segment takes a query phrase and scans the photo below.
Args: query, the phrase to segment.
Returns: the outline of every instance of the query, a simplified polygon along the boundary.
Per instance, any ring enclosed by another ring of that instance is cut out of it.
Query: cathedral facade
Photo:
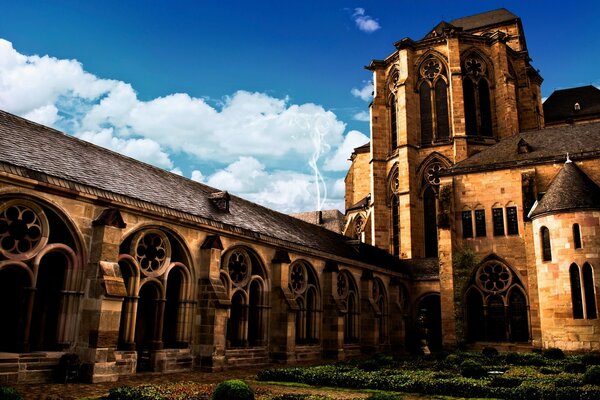
[[[395,44],[396,50],[384,60],[373,60],[367,68],[373,72],[374,93],[371,108],[371,143],[355,149],[346,181],[347,235],[372,244],[401,259],[410,260],[417,270],[424,265],[436,265],[437,307],[434,313],[420,302],[418,295],[411,298],[414,314],[423,308],[444,347],[492,345],[501,348],[559,347],[570,350],[600,349],[600,321],[597,317],[600,238],[600,158],[600,128],[596,88],[589,87],[557,92],[547,112],[553,126],[546,128],[540,88],[543,79],[531,65],[521,20],[505,8],[436,25],[422,40],[403,39]],[[416,278],[413,287],[422,285]]]

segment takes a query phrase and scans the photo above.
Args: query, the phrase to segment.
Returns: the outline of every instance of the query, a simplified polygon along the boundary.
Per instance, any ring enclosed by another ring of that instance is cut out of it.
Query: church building
[[[440,334],[443,347],[492,345],[502,349],[530,349],[534,347],[558,347],[568,350],[600,349],[600,321],[597,316],[600,249],[600,92],[595,86],[556,91],[543,106],[540,89],[542,78],[536,69],[532,68],[521,19],[507,10],[501,9],[438,24],[420,40],[403,39],[395,43],[396,50],[384,60],[373,60],[367,68],[373,72],[374,93],[371,108],[371,142],[354,150],[346,180],[346,235],[378,247],[403,260],[410,260],[413,265],[435,265],[436,305],[423,304],[416,289],[422,286],[420,279],[412,280],[411,301],[412,316],[425,311],[433,335]]]
[[[421,40],[402,39],[388,58],[371,62],[375,93],[371,107],[371,142],[354,150],[346,182],[346,214],[329,211],[286,215],[97,146],[0,110],[0,317],[0,379],[4,382],[42,382],[50,379],[62,356],[75,354],[81,361],[80,378],[93,382],[112,381],[141,371],[170,372],[197,369],[212,371],[274,363],[287,364],[324,359],[341,360],[366,354],[412,352],[492,345],[500,349],[529,350],[548,346],[571,350],[600,349],[600,322],[598,315],[600,241],[600,110],[596,87],[587,87],[555,92],[542,106],[540,74],[532,67],[520,18],[503,9],[438,24]]]

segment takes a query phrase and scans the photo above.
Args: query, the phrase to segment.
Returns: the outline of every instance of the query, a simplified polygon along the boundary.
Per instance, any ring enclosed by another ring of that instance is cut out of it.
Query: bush
[[[484,367],[479,363],[473,360],[464,360],[460,365],[460,372],[463,377],[470,378],[480,378],[486,375],[487,373]]]
[[[271,398],[271,400],[332,400],[332,398],[328,396],[313,395],[305,394],[285,394],[281,395],[278,395],[274,397]]]
[[[490,383],[490,387],[509,388],[514,388],[519,386],[523,381],[523,379],[519,377],[501,376],[495,376]]]
[[[587,384],[596,385],[600,385],[600,366],[593,365],[595,366],[593,366],[588,367],[588,368],[584,375],[584,382]]]
[[[12,388],[13,387],[0,386],[0,400],[23,400],[23,398],[16,389]]]
[[[522,366],[542,366],[546,365],[546,361],[540,354],[534,353],[522,353],[510,352],[505,354],[505,360],[508,364]]]
[[[105,398],[108,400],[165,400],[165,397],[161,394],[156,386],[152,385],[143,385],[135,387],[129,386],[124,386],[110,389],[107,397]]]
[[[250,387],[242,380],[227,380],[218,384],[213,393],[211,399],[214,400],[254,400],[254,394]]]
[[[383,393],[379,392],[381,393],[374,393],[370,395],[367,399],[368,400],[402,400],[402,396],[398,394],[388,393]]]
[[[568,373],[585,373],[586,371],[586,365],[581,362],[568,362],[564,367],[564,371]]]
[[[492,358],[498,355],[499,353],[497,349],[493,347],[484,347],[482,350],[482,355],[489,358]]]
[[[583,364],[588,366],[593,365],[600,365],[600,353],[596,352],[592,353],[590,353],[586,354],[581,357],[581,360]]]
[[[548,359],[555,360],[561,360],[565,358],[565,354],[564,353],[561,349],[557,348],[549,348],[544,350],[543,349],[542,356]]]
[[[456,354],[451,354],[446,357],[445,362],[450,365],[459,365],[463,360],[463,359],[460,355]]]

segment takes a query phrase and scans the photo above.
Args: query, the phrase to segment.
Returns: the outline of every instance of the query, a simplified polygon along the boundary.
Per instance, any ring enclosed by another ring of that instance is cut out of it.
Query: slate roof
[[[554,91],[546,100],[543,105],[544,111],[544,116],[546,123],[570,122],[569,120],[585,119],[595,117],[600,118],[600,90],[593,85],[585,86]],[[575,110],[575,103],[579,103],[580,109]]]
[[[504,8],[494,10],[485,12],[470,16],[454,19],[448,23],[454,26],[461,27],[465,31],[476,29],[492,25],[494,25],[519,19],[520,18]]]
[[[550,185],[542,198],[531,212],[531,218],[545,214],[550,213],[590,209],[600,209],[600,187],[571,161],[565,163]]]
[[[336,209],[331,210],[315,211],[296,213],[289,214],[294,217],[313,224],[318,225],[336,233],[342,233],[344,225],[344,217],[342,213]]]
[[[353,152],[356,153],[361,153],[370,151],[370,142],[367,142],[367,143],[358,147],[354,148]]]
[[[347,241],[346,237],[317,226],[253,203],[236,196],[230,196],[229,212],[220,211],[208,197],[219,190],[124,156],[0,110],[0,168],[13,174],[20,173],[51,185],[55,184],[56,179],[68,181],[66,190],[78,188],[92,188],[108,199],[120,196],[137,200],[141,207],[146,204],[159,206],[159,210],[174,210],[184,216],[188,215],[218,228],[257,238],[273,238],[275,243],[283,242],[326,253],[334,257],[347,258],[385,268],[400,271],[402,267],[400,261],[386,252],[382,253],[376,250],[377,258],[357,252]]]
[[[421,258],[419,259],[409,259],[403,260],[407,266],[410,274],[413,279],[418,280],[422,280],[439,279],[439,260],[436,258]]]
[[[498,143],[456,164],[444,173],[444,175],[452,175],[464,173],[507,168],[537,164],[544,162],[565,162],[567,152],[573,160],[577,159],[600,156],[600,122],[560,126],[517,134],[504,139]],[[529,146],[530,151],[520,153],[518,150],[521,139],[525,141]]]

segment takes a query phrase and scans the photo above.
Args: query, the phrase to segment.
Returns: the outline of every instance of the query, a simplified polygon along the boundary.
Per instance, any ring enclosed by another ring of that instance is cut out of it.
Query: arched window
[[[464,76],[463,85],[463,96],[465,108],[465,114],[466,132],[468,136],[485,136],[489,137],[493,136],[492,112],[490,88],[488,81],[488,73],[486,63],[478,56],[473,54],[466,57],[463,64],[463,72]]]
[[[227,284],[232,302],[226,337],[228,347],[253,346],[262,346],[266,343],[265,335],[266,311],[267,305],[265,293],[266,276],[264,269],[257,256],[251,250],[241,247],[237,247],[223,254],[221,265],[222,269],[220,273],[228,279],[223,279]]]
[[[374,279],[373,283],[371,296],[373,303],[377,306],[376,315],[377,324],[378,332],[378,342],[382,344],[386,343],[388,335],[387,331],[388,321],[387,302],[387,298],[384,286],[380,279]]]
[[[390,97],[389,107],[390,111],[390,127],[391,149],[392,151],[396,149],[398,144],[397,137],[397,105],[396,98],[393,93]]]
[[[318,283],[315,271],[309,263],[302,261],[297,261],[290,266],[289,286],[292,292],[296,297],[296,302],[299,307],[296,317],[296,344],[313,344],[319,342],[320,314],[319,292]]]
[[[575,223],[577,224],[573,224],[572,231],[573,229],[573,235],[574,249],[578,249],[582,248],[581,235],[580,228],[579,224]]]
[[[583,266],[582,272],[584,293],[586,310],[586,315],[587,319],[597,319],[597,314],[596,301],[594,280],[592,268],[589,263],[585,262]]]
[[[51,208],[33,201],[14,198],[3,198],[0,204],[0,312],[3,322],[2,332],[0,332],[0,351],[17,352],[40,351],[61,351],[70,347],[75,338],[79,293],[84,289],[79,285],[82,280],[81,257],[78,253],[79,245],[71,225],[61,216]]]
[[[547,227],[543,226],[540,230],[541,243],[542,247],[542,257],[543,261],[552,261],[552,257],[550,235],[549,229]]]
[[[571,292],[573,315],[573,319],[583,319],[583,308],[581,284],[579,267],[573,263],[569,269]]]
[[[427,186],[423,195],[424,221],[425,257],[438,257],[438,252],[437,227],[436,204],[436,196],[432,186]]]
[[[495,259],[489,259],[476,268],[471,277],[465,297],[466,309],[465,313],[467,329],[467,340],[472,341],[500,341],[525,342],[530,340],[529,323],[529,314],[528,303],[524,287],[516,274],[504,263]]]
[[[344,315],[344,343],[349,344],[358,342],[359,338],[359,329],[360,325],[359,320],[359,312],[358,291],[355,281],[349,273],[345,271],[341,271],[338,275],[337,280],[337,295],[340,301],[345,305],[346,311]]]
[[[392,199],[391,207],[392,223],[392,253],[395,257],[400,255],[400,234],[399,211],[399,201],[398,196],[394,195]]]
[[[421,144],[426,145],[439,141],[448,140],[450,128],[448,109],[448,86],[446,80],[446,73],[444,65],[440,60],[432,55],[430,55],[421,63],[420,70],[420,82],[418,86],[420,105]]]

